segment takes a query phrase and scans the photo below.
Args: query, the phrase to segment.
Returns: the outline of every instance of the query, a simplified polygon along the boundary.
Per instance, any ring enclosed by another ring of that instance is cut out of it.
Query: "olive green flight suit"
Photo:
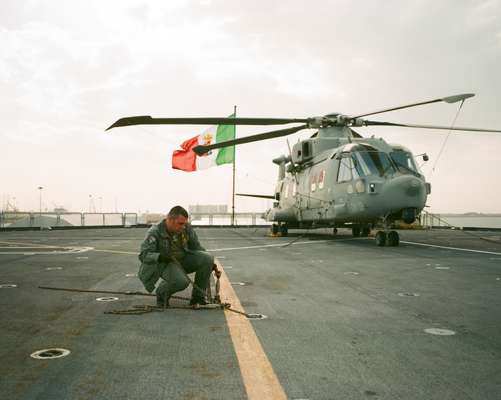
[[[157,296],[163,300],[168,300],[170,296],[176,292],[183,290],[190,284],[184,272],[180,270],[179,263],[186,273],[195,272],[195,284],[205,292],[214,263],[214,257],[207,252],[200,244],[197,236],[191,224],[186,224],[185,229],[181,234],[181,251],[172,248],[172,236],[167,232],[164,219],[159,223],[152,226],[147,233],[145,238],[141,245],[139,257],[141,264],[138,275],[147,291],[152,292],[157,281],[162,277],[162,281],[156,289]],[[185,256],[178,260],[179,264],[173,261],[163,262],[157,262],[160,254],[169,257],[173,257],[173,253],[178,254],[183,252]],[[201,300],[205,296],[193,287],[192,299]]]

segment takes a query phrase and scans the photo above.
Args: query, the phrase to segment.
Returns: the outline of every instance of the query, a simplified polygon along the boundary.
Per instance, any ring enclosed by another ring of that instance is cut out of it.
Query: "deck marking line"
[[[93,251],[100,252],[105,252],[112,253],[123,254],[136,255],[140,254],[138,252],[134,252],[120,251],[116,250],[100,249],[93,249]]]
[[[10,246],[4,247],[0,247],[0,250],[5,249],[25,249],[25,251],[26,252],[18,251],[10,251],[6,252],[2,251],[0,254],[5,255],[41,255],[72,254],[81,253],[92,250],[94,249],[92,247],[84,246],[73,246],[63,245],[59,246],[39,244],[40,243],[12,242],[0,241],[0,244],[14,244],[24,246],[22,247],[14,247]],[[42,251],[37,251],[36,248],[41,249],[62,249],[64,250]],[[32,250],[30,251],[26,251],[27,250]]]
[[[399,241],[402,243],[411,244],[420,246],[424,246],[438,248],[453,250],[469,252],[486,254],[497,255],[501,255],[501,253],[497,252],[493,252],[487,251],[468,249],[461,248],[442,246],[423,243],[412,242],[404,241]]]
[[[0,246],[0,249],[24,249],[24,250],[41,248],[45,248],[47,247],[37,246]],[[52,248],[68,248],[64,246],[52,246],[54,247],[49,247]]]
[[[240,247],[228,248],[210,249],[206,250],[211,252],[218,251],[226,251],[237,250],[254,249],[272,247],[283,247],[288,246],[288,243],[279,243],[281,244],[276,244],[260,245]],[[295,242],[291,244],[292,246],[296,245],[307,244],[316,244],[330,242],[337,242],[348,241],[359,240],[362,238],[349,238],[347,239],[339,239],[317,240],[309,241]]]
[[[21,242],[1,241],[0,242],[2,244],[13,244],[26,246],[30,246],[42,248],[44,247],[47,248],[60,248],[69,247],[67,246],[61,246],[47,245],[38,243],[22,242]]]
[[[239,364],[241,374],[247,394],[249,400],[286,400],[287,396],[275,373],[271,364],[250,322],[245,316],[225,310],[224,312],[232,341]],[[221,279],[221,292],[224,293],[225,301],[231,303],[232,307],[239,310],[244,310],[220,262],[216,259],[216,263],[223,272]]]

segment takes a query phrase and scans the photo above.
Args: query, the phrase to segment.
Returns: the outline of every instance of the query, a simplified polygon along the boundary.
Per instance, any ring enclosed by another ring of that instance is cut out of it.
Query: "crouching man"
[[[206,304],[205,292],[214,263],[214,258],[201,246],[194,230],[188,222],[188,213],[182,206],[175,206],[169,212],[166,218],[150,228],[141,246],[139,257],[141,264],[138,276],[148,292],[152,292],[158,280],[163,279],[156,289],[157,305],[164,307],[168,306],[169,299],[174,293],[184,290],[189,284],[187,274],[195,272],[195,285],[204,291],[204,293],[193,287],[190,305],[196,307]]]

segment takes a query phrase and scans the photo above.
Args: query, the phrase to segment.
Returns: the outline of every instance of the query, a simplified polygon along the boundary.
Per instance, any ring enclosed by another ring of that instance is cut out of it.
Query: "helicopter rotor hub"
[[[328,119],[329,118],[323,117],[313,117],[308,119],[308,127],[311,128],[315,129],[320,128],[325,126]]]
[[[335,121],[337,126],[343,126],[347,125],[350,121],[350,117],[349,117],[345,115],[339,114],[338,116],[337,114]]]
[[[351,126],[359,127],[364,126],[365,126],[365,120],[364,120],[361,118],[355,118],[351,120]]]

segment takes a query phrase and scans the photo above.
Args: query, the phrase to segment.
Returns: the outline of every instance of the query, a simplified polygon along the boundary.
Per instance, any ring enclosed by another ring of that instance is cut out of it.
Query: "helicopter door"
[[[339,160],[339,165],[336,184],[335,196],[335,200],[336,208],[339,207],[339,211],[343,210],[347,205],[354,192],[354,179],[358,178],[358,174],[355,169],[351,154],[344,154]]]

